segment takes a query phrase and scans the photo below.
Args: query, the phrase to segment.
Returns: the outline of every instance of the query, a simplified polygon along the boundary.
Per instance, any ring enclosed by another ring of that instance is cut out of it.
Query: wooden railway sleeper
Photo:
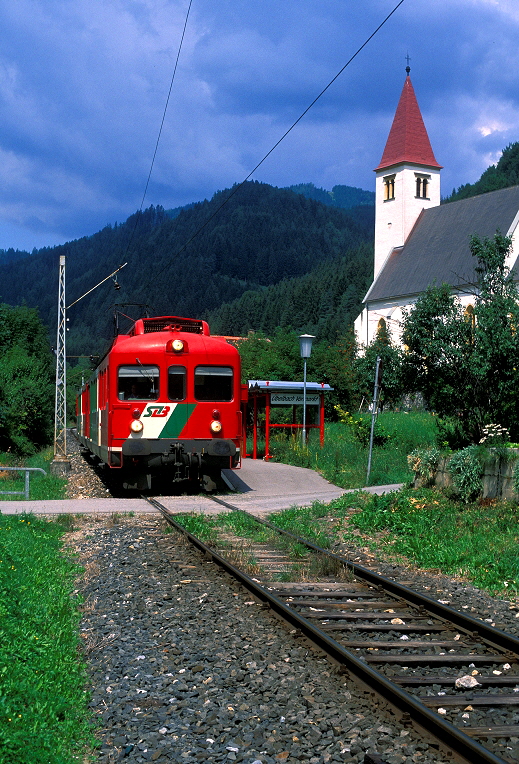
[[[354,675],[359,684],[366,685],[394,708],[408,715],[410,724],[424,732],[428,737],[433,736],[444,751],[455,751],[455,755],[468,764],[502,764],[505,760],[475,741],[461,729],[442,719],[416,697],[402,689],[394,682],[368,665],[370,660],[356,655],[334,640],[307,618],[300,616],[279,598],[271,594],[254,579],[240,571],[227,560],[215,552],[214,559],[228,573],[237,579],[251,594],[255,595],[279,617],[294,628],[300,628],[313,642],[317,648],[336,661],[341,661]],[[490,630],[482,623],[482,631],[488,637],[480,636],[478,640],[496,646],[493,648],[514,650],[519,640],[495,629]],[[410,590],[403,593],[403,587],[390,579],[386,579],[384,584],[397,598],[401,596],[414,607],[418,602],[419,594]],[[447,608],[427,597],[427,613],[448,622]],[[452,623],[468,632],[467,623],[479,626],[475,619],[453,612]],[[164,507],[154,500],[147,500],[161,511],[172,525],[181,529]],[[208,547],[200,540],[187,532],[188,539],[201,551]],[[372,581],[375,574],[363,569],[361,577]],[[476,663],[474,655],[465,655],[463,660]],[[406,656],[403,662],[407,665],[413,656]],[[380,614],[371,614],[371,620],[380,618]],[[359,566],[354,566],[354,573],[361,572]],[[494,662],[487,656],[481,656],[487,662]],[[343,618],[356,615],[344,613]],[[316,546],[302,541],[312,548]],[[502,654],[497,660],[503,661]]]

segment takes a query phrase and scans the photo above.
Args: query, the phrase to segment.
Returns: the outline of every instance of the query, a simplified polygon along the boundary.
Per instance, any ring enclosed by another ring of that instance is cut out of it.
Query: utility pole
[[[366,486],[369,486],[372,458],[374,432],[375,424],[378,413],[379,397],[379,391],[382,359],[377,355],[373,398],[372,405],[372,412],[370,436],[368,461],[366,481]]]
[[[66,425],[66,312],[65,289],[65,256],[61,254],[59,264],[59,282],[57,328],[56,357],[55,417],[54,440],[54,458],[51,464],[51,473],[62,475],[70,470],[70,462],[67,458]]]
[[[65,256],[61,254],[59,264],[59,282],[57,328],[56,357],[55,421],[54,438],[54,458],[51,464],[51,473],[58,475],[65,475],[70,469],[70,462],[67,457],[67,448],[66,427],[67,421],[66,398],[66,342],[67,320],[66,316],[67,310],[73,306],[99,286],[112,277],[116,289],[120,288],[117,282],[116,275],[127,263],[123,264],[67,307],[65,297]]]

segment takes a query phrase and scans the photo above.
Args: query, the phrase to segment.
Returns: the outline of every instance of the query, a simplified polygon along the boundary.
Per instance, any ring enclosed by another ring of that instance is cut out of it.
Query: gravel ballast
[[[241,762],[252,764],[279,762],[364,762],[366,752],[377,753],[386,764],[437,763],[450,761],[445,755],[421,740],[412,729],[400,725],[388,711],[370,706],[371,700],[266,611],[232,580],[175,534],[166,533],[161,517],[112,515],[103,517],[83,517],[68,540],[78,552],[86,574],[78,585],[85,602],[81,632],[89,669],[92,712],[99,725],[97,762]],[[493,598],[462,581],[381,561],[359,541],[359,547],[335,548],[350,559],[398,580],[512,633],[517,635],[519,602]],[[82,499],[107,493],[100,479],[84,478],[81,458],[78,453],[69,485],[69,496]]]
[[[242,762],[262,764],[309,762],[362,762],[366,752],[378,752],[388,764],[447,762],[446,758],[418,738],[413,731],[402,726],[387,712],[369,707],[370,700],[323,659],[295,638],[291,630],[268,614],[219,569],[186,546],[181,536],[165,533],[160,519],[123,517],[110,527],[89,518],[69,537],[85,567],[85,578],[79,589],[85,601],[81,632],[89,666],[92,697],[91,708],[100,725],[98,762]]]

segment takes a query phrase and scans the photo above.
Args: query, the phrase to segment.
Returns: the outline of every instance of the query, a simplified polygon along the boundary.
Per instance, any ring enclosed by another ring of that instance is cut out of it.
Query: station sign
[[[271,393],[270,400],[271,405],[294,405],[298,404],[302,405],[304,401],[303,393],[291,393]],[[306,405],[319,405],[319,394],[311,393],[306,394]]]

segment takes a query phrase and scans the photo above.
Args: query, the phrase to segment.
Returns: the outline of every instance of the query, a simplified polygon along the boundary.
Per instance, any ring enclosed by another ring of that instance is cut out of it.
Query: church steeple
[[[376,170],[377,171],[402,163],[416,164],[441,169],[434,155],[409,74],[410,68],[406,67],[407,75],[381,161]]]
[[[440,204],[440,175],[441,165],[436,161],[409,74],[410,69],[408,64],[404,85],[381,160],[376,170],[376,206],[374,275],[375,279],[392,250],[403,245],[422,210]]]

